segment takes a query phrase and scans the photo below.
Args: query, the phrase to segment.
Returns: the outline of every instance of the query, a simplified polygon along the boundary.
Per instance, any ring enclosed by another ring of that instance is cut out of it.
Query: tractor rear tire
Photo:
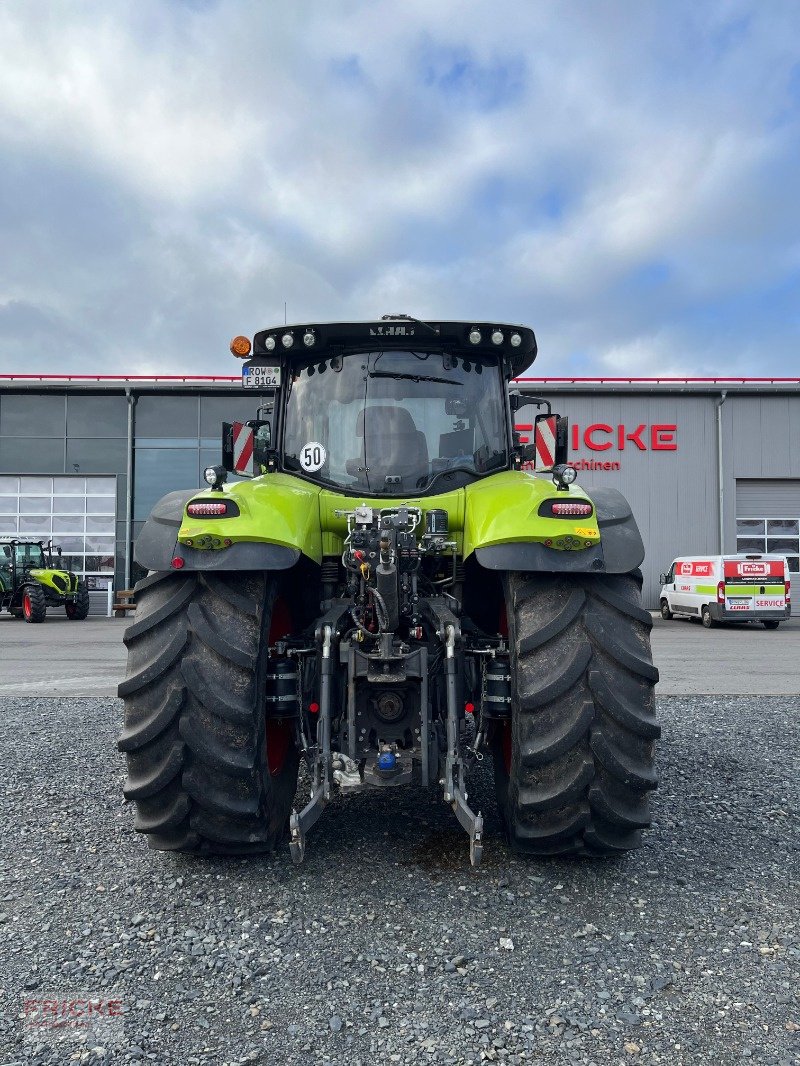
[[[73,620],[83,620],[87,618],[89,611],[90,604],[88,587],[84,581],[79,581],[77,587],[74,601],[65,603],[65,611],[68,619]]]
[[[22,614],[26,622],[33,623],[40,623],[46,620],[46,602],[43,588],[38,584],[31,584],[24,587],[22,595]]]
[[[641,574],[638,570],[626,575],[535,575],[512,572],[504,580],[511,661],[512,715],[494,739],[494,767],[500,812],[512,850],[528,855],[614,856],[641,846],[642,830],[650,824],[649,792],[658,786],[654,765],[654,742],[661,733],[655,718],[654,686],[659,677],[650,652],[651,615],[641,607]]]
[[[157,850],[214,854],[244,854],[271,851],[286,833],[297,782],[298,753],[286,730],[271,743],[265,719],[265,679],[270,622],[276,594],[276,578],[262,573],[152,573],[136,585],[137,619],[125,632],[129,668],[118,692],[125,702],[125,724],[117,746],[126,754],[128,773],[123,792],[136,806],[135,830],[147,835],[149,846]]]

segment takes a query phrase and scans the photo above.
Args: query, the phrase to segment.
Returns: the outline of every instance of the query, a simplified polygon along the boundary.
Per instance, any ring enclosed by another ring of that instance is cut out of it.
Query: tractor
[[[0,609],[7,609],[13,617],[23,617],[26,622],[39,623],[45,620],[48,607],[64,607],[68,620],[84,620],[89,612],[89,594],[85,581],[74,573],[54,566],[53,555],[61,556],[61,548],[53,546],[51,542],[11,540],[0,540]]]
[[[490,322],[422,321],[403,314],[370,322],[301,324],[271,328],[231,341],[257,418],[223,425],[221,464],[204,470],[208,489],[171,492],[157,503],[137,540],[134,557],[149,573],[137,586],[137,619],[125,632],[129,666],[118,693],[124,701],[124,727],[117,744],[128,760],[124,796],[136,804],[135,827],[154,849],[205,854],[270,852],[287,837],[293,861],[302,862],[310,832],[333,796],[395,788],[437,788],[468,836],[471,863],[479,863],[484,847],[484,816],[469,803],[468,774],[490,755],[499,811],[511,850],[526,856],[615,856],[638,847],[651,818],[656,722],[649,614],[641,605],[643,543],[629,505],[613,488],[581,489],[567,460],[567,423],[545,400],[515,393],[509,383],[534,361],[538,344],[530,328]],[[529,436],[520,432],[518,411],[534,404]],[[304,802],[295,802],[300,765],[306,768]]]

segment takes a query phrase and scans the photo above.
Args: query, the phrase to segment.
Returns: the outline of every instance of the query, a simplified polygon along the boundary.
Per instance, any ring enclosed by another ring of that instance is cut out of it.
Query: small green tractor
[[[52,543],[11,540],[0,540],[0,609],[7,609],[12,616],[24,618],[26,622],[37,623],[45,621],[47,607],[64,607],[67,617],[72,620],[84,620],[89,613],[89,594],[85,581],[72,572],[53,566],[53,553],[60,557],[62,549],[53,547]]]
[[[654,788],[655,682],[650,646],[651,615],[641,606],[643,543],[627,501],[613,488],[580,489],[566,460],[567,424],[544,400],[509,391],[509,382],[533,362],[538,347],[531,329],[488,322],[427,322],[396,314],[373,322],[280,326],[233,340],[230,350],[243,359],[243,386],[262,400],[252,421],[223,425],[222,464],[204,471],[209,489],[171,492],[156,505],[136,543],[136,561],[150,573],[138,584],[136,621],[127,629],[128,669],[119,691],[126,707],[119,747],[128,757],[124,795],[136,805],[135,827],[156,849],[209,854],[269,851],[287,836],[293,860],[302,861],[309,832],[333,795],[403,787],[437,787],[469,837],[471,862],[479,863],[484,846],[483,817],[469,803],[468,773],[488,755],[492,758],[499,811],[511,848],[526,856],[614,856],[637,847],[650,820],[649,795]],[[294,808],[300,763],[306,766],[309,795]],[[520,410],[534,404],[525,438]],[[251,479],[227,483],[228,471]]]

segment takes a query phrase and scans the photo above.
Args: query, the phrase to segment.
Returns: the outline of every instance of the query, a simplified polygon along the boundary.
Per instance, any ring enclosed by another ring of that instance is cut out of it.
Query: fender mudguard
[[[516,500],[524,500],[526,494],[517,492],[502,501],[500,510],[483,522],[487,538],[493,534],[499,539],[500,529],[493,530],[492,526],[504,525],[502,542],[474,544],[475,556],[480,565],[493,570],[504,570],[582,573],[626,573],[640,566],[644,558],[644,545],[628,502],[618,490],[610,488],[579,489],[574,485],[574,490],[592,501],[600,536],[599,544],[576,551],[558,550],[533,540],[527,541],[512,539],[511,526],[523,527],[522,518],[529,525],[529,506],[521,502],[519,512],[515,514]],[[536,487],[529,485],[528,491],[534,499],[552,495],[552,489],[540,479]],[[486,479],[487,491],[492,479]],[[468,521],[470,516],[470,506],[468,502]]]
[[[286,570],[297,562],[301,554],[299,549],[278,544],[250,542],[237,543],[222,551],[197,550],[178,543],[177,538],[179,529],[183,521],[185,508],[189,500],[202,495],[202,490],[197,489],[170,492],[157,503],[135,543],[134,558],[138,564],[152,571],[171,570],[173,558],[182,558],[186,570],[220,571],[235,570]]]

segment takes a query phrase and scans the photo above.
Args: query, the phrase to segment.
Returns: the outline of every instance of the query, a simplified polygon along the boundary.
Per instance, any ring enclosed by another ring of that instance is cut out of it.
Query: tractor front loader
[[[119,691],[125,702],[125,725],[118,743],[129,763],[124,795],[136,803],[136,827],[156,849],[209,853],[269,851],[288,834],[292,858],[302,861],[309,833],[333,794],[400,787],[438,787],[468,836],[472,864],[479,863],[484,845],[482,814],[471,806],[467,785],[470,769],[491,752],[501,817],[512,849],[527,855],[614,855],[637,847],[650,820],[649,792],[656,787],[653,745],[657,735],[649,614],[640,605],[642,541],[627,502],[614,489],[581,490],[566,459],[566,423],[541,399],[532,444],[523,443],[514,427],[514,411],[525,401],[508,392],[508,382],[536,358],[536,340],[528,328],[489,323],[424,322],[404,316],[388,316],[377,322],[283,326],[233,340],[232,351],[243,359],[243,383],[261,402],[256,419],[223,427],[223,465],[206,469],[207,490],[172,492],[158,503],[136,543],[136,559],[151,572],[137,587],[137,620],[127,629],[128,671]],[[304,804],[293,807],[300,761],[308,767],[311,786]],[[227,483],[230,471],[249,480]]]

